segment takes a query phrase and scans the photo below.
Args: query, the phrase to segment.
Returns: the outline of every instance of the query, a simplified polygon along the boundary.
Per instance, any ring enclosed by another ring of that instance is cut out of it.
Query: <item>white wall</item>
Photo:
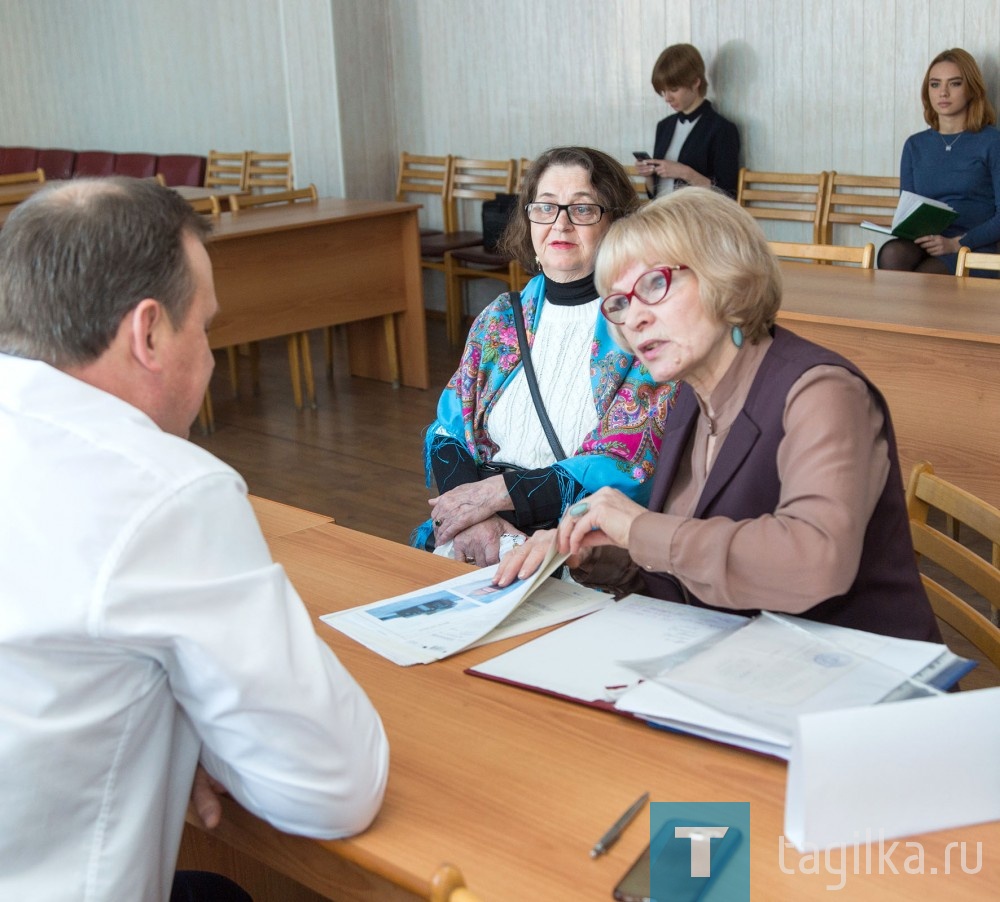
[[[651,148],[655,124],[668,111],[648,82],[658,52],[669,43],[690,41],[701,49],[709,66],[710,97],[741,129],[746,164],[758,169],[894,174],[904,137],[923,127],[918,87],[929,58],[948,46],[963,46],[979,59],[995,102],[1000,99],[1000,4],[992,0],[953,0],[944,6],[921,0],[576,0],[90,0],[0,0],[0,144],[206,154],[208,149],[293,150],[298,183],[315,182],[323,194],[390,198],[398,151],[493,157],[530,157],[552,144],[590,143],[629,163],[632,149]]]

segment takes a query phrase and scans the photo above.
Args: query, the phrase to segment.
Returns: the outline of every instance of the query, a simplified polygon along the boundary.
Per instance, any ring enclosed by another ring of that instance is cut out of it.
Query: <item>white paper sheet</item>
[[[491,584],[497,567],[484,568],[420,590],[320,617],[329,625],[396,663],[402,665],[433,662],[470,647],[562,622],[597,610],[611,602],[611,597],[601,592],[547,578],[566,557],[555,555],[554,550],[533,576],[500,589]]]
[[[887,839],[1000,819],[1000,687],[877,706],[804,715],[800,718],[788,771],[784,834],[801,853],[836,846],[858,844],[880,835]]]

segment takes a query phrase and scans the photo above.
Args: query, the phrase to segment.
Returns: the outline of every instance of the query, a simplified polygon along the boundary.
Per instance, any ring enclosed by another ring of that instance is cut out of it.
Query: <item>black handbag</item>
[[[484,250],[490,253],[498,253],[498,245],[510,219],[517,207],[518,195],[502,193],[496,195],[493,200],[484,201],[482,205],[482,224],[483,246]]]

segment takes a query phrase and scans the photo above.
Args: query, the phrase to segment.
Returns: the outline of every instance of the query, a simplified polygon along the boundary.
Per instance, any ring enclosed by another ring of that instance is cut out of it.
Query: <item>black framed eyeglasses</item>
[[[534,202],[524,205],[529,221],[540,224],[554,224],[562,211],[566,211],[569,221],[575,225],[592,225],[598,223],[606,211],[604,207],[598,204],[585,203],[569,204],[559,204],[544,202]]]
[[[658,267],[644,273],[638,278],[629,292],[612,294],[602,299],[600,306],[601,312],[609,322],[619,325],[624,323],[632,298],[636,298],[647,306],[653,306],[663,301],[669,290],[674,272],[688,269],[686,264]]]

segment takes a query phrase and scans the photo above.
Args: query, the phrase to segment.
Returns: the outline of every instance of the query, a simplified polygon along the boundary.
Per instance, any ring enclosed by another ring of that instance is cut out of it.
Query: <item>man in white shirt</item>
[[[270,557],[237,472],[186,440],[214,366],[206,333],[217,307],[203,221],[176,193],[148,181],[115,179],[73,183],[38,194],[13,212],[0,235],[0,567],[0,899],[155,900],[169,897],[187,802],[198,762],[244,806],[284,831],[322,838],[344,837],[367,828],[382,803],[389,753],[382,725],[368,698],[321,640],[283,570]],[[194,796],[210,822],[217,816],[210,791]]]

